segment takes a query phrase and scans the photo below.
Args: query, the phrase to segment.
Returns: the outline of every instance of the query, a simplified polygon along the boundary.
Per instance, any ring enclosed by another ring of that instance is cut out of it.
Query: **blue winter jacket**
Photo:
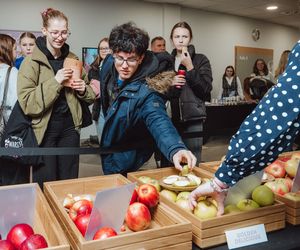
[[[171,161],[173,156],[178,150],[186,148],[168,116],[165,109],[165,100],[162,95],[149,87],[146,82],[145,77],[154,75],[159,64],[155,56],[151,53],[146,53],[144,61],[139,67],[132,79],[127,82],[110,107],[105,100],[107,92],[107,85],[109,81],[117,81],[117,76],[112,57],[108,58],[104,62],[100,76],[102,88],[101,96],[103,108],[105,116],[105,122],[101,142],[101,147],[120,146],[128,146],[134,142],[138,142],[140,146],[145,146],[145,143],[153,139],[163,154]],[[104,174],[125,173],[138,170],[151,156],[153,152],[153,147],[145,148],[143,147],[133,150],[105,155],[102,155],[102,165]]]

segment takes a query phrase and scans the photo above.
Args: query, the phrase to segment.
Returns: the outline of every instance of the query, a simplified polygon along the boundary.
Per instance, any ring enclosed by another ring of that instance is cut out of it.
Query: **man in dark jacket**
[[[102,155],[102,166],[105,174],[121,173],[124,174],[139,169],[151,156],[153,152],[151,145],[145,147],[148,141],[154,140],[161,152],[171,161],[172,161],[177,169],[181,170],[180,162],[186,162],[191,168],[196,164],[196,160],[193,154],[187,150],[185,146],[169,118],[165,109],[165,100],[163,96],[159,91],[159,86],[147,84],[146,77],[151,78],[159,73],[159,62],[152,52],[147,51],[149,43],[149,38],[148,34],[131,23],[127,23],[116,27],[112,30],[109,39],[109,45],[113,53],[105,59],[100,73],[101,91],[101,99],[105,120],[101,143],[101,147],[109,147],[113,146],[128,147],[128,151]],[[140,146],[134,149],[129,146],[133,143]]]

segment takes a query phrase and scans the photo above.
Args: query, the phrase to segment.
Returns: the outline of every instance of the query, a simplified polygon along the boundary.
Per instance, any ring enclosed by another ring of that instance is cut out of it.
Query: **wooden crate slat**
[[[212,246],[220,245],[226,243],[226,238],[225,234],[212,237],[204,239],[199,238],[198,236],[193,234],[193,242],[198,246],[202,248],[206,248]],[[285,227],[285,221],[278,221],[276,222],[272,222],[264,225],[265,227],[266,232],[270,232],[275,231],[279,229],[281,229]]]
[[[206,238],[210,238],[210,237],[224,234],[226,230],[231,230],[245,227],[260,224],[266,224],[277,221],[284,221],[285,219],[285,212],[279,212],[281,213],[276,213],[247,220],[243,220],[239,222],[228,224],[221,226],[203,230],[197,228],[192,232],[196,235],[204,239]]]

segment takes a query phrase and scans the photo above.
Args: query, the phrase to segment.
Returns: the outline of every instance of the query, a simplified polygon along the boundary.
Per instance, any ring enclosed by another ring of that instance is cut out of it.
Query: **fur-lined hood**
[[[166,71],[164,72],[158,73],[158,74],[151,78],[150,77],[146,78],[146,81],[150,88],[162,94],[166,94],[169,89],[172,85],[173,79],[176,74],[174,71]]]

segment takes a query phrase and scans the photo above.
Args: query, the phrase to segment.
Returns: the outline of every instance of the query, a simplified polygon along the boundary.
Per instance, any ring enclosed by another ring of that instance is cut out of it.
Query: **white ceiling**
[[[240,16],[261,20],[264,20],[270,22],[294,27],[300,29],[300,0],[143,0],[150,2],[175,4],[183,7],[187,7],[199,9],[207,11],[223,13]],[[267,11],[266,7],[270,5],[277,5],[278,9],[274,11]]]

